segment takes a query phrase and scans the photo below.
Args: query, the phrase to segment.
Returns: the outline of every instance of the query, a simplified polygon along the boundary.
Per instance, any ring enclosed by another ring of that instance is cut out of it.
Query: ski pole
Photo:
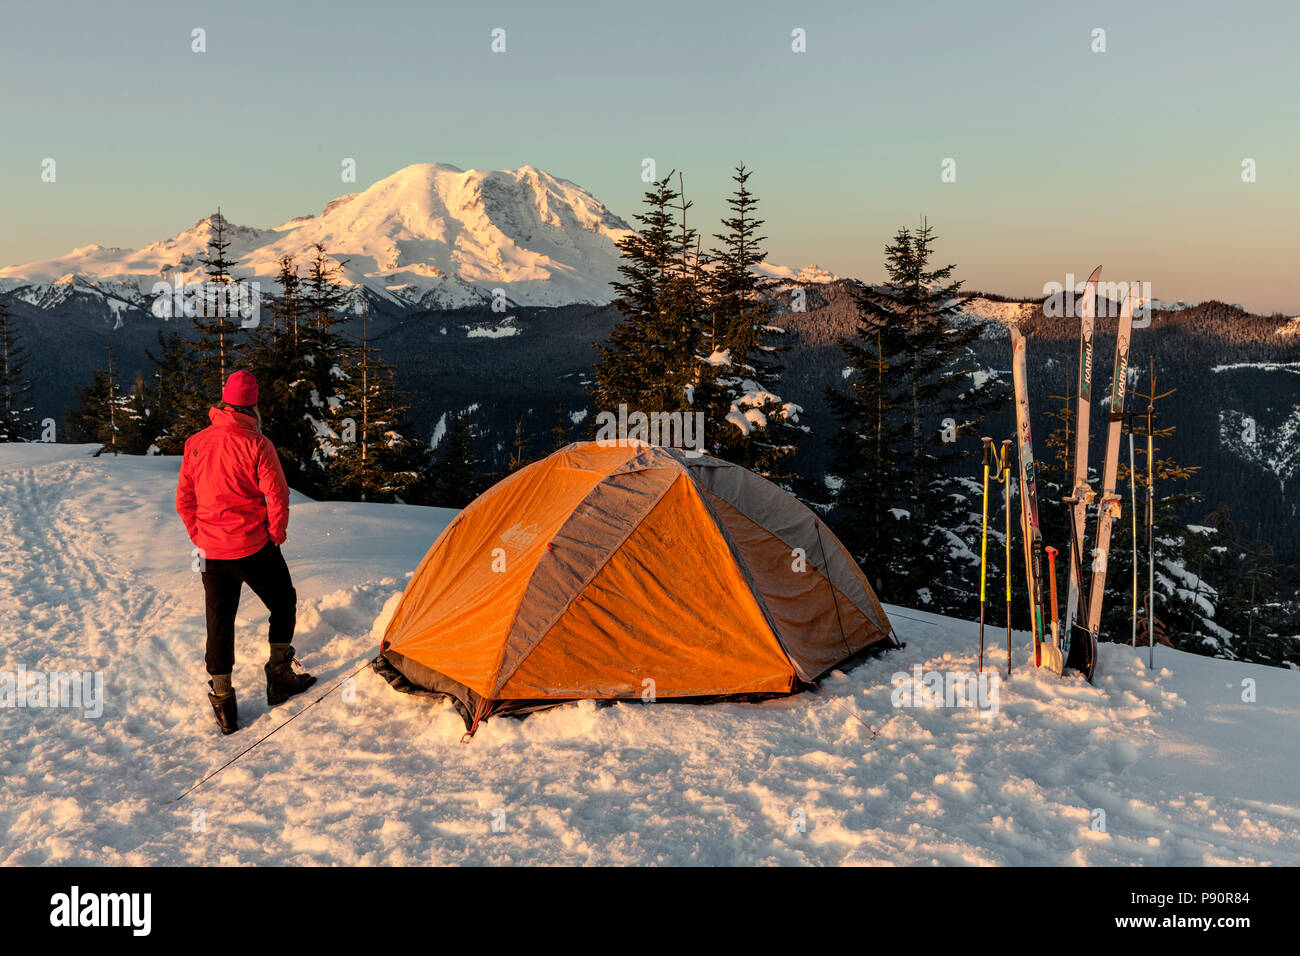
[[[1051,622],[1053,643],[1059,650],[1058,609],[1056,587],[1055,561],[1058,549],[1048,546],[1044,548],[1049,560],[1051,612]]]
[[[1006,560],[1005,589],[1007,632],[1008,678],[1012,671],[1011,589],[1012,562],[1011,557],[1012,550],[1011,541],[1011,510],[1009,457],[1012,440],[1004,440],[1002,444],[1002,454],[999,467],[1001,471],[1005,502],[1005,546]]]
[[[983,437],[983,495],[980,576],[980,609],[979,632],[979,650],[977,672],[982,672],[982,666],[984,647],[987,559],[989,471],[990,465],[991,438]]]
[[[1150,397],[1147,410],[1147,453],[1148,457],[1147,496],[1148,578],[1148,605],[1149,669],[1154,670],[1154,629],[1155,607],[1154,581],[1153,520],[1154,494],[1153,471],[1153,419],[1155,394],[1154,358],[1152,355],[1149,376]]]
[[[1136,511],[1136,479],[1133,430],[1133,421],[1130,417],[1129,422],[1130,483],[1131,501],[1132,555],[1132,582],[1133,604],[1132,627],[1132,646],[1136,648],[1139,579],[1138,572],[1137,520]]]

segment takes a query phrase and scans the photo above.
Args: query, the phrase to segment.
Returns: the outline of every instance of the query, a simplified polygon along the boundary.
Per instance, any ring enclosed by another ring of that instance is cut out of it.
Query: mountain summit
[[[304,266],[317,242],[342,263],[345,281],[411,308],[453,308],[491,301],[494,289],[503,289],[509,301],[522,305],[601,304],[609,302],[620,258],[616,242],[630,227],[584,189],[532,166],[502,171],[462,170],[446,164],[431,163],[408,166],[357,193],[331,200],[319,215],[294,218],[270,230],[226,224],[236,277],[261,280],[264,290],[274,291],[279,257],[289,253]],[[32,304],[53,308],[73,293],[100,294],[114,309],[145,304],[155,282],[182,273],[187,281],[200,281],[212,216],[174,237],[134,250],[87,246],[53,259],[0,269],[0,291],[11,291]]]

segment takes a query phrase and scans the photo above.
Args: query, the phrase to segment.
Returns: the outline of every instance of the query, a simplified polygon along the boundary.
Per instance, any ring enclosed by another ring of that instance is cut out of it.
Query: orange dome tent
[[[710,457],[644,444],[612,447],[577,442],[508,477],[469,504],[440,535],[413,575],[387,627],[375,666],[394,683],[450,696],[457,702],[471,732],[486,715],[582,698],[690,698],[789,692],[871,645],[890,640],[891,626],[862,571],[836,538],[793,496],[748,470]]]

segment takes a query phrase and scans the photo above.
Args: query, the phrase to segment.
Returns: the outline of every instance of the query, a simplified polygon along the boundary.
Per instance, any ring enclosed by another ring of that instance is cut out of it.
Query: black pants
[[[270,611],[268,643],[292,643],[296,619],[296,594],[287,565],[278,546],[269,541],[262,549],[252,555],[237,559],[207,559],[202,576],[205,593],[207,632],[206,666],[209,675],[232,673],[235,660],[234,626],[243,584],[247,584]]]

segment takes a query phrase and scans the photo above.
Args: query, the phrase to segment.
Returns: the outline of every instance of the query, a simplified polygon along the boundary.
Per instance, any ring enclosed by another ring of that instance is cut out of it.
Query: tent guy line
[[[353,671],[338,681],[318,697],[217,768],[174,799],[164,801],[164,806],[177,803],[228,768],[245,755],[304,713],[318,704],[349,680],[353,678],[368,666],[370,662],[368,653],[366,659]]]

